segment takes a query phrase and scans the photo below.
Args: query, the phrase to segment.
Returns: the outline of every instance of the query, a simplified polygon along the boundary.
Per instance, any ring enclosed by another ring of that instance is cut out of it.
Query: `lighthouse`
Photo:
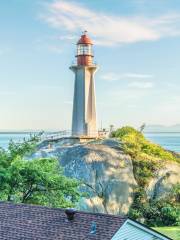
[[[94,56],[93,55],[93,44],[91,40],[87,35],[86,30],[82,35],[77,43],[76,64],[71,66],[70,69],[74,72],[75,76],[74,89],[73,110],[72,123],[72,136],[83,137],[97,137],[98,133],[96,123],[96,106],[95,95],[94,76],[97,69],[97,65],[93,61]]]

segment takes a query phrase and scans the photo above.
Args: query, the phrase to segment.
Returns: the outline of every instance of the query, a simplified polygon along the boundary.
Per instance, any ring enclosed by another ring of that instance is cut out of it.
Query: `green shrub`
[[[175,161],[179,162],[179,158],[178,155],[172,153],[162,148],[162,147],[147,140],[141,132],[129,126],[120,128],[112,133],[112,137],[118,138],[121,141],[124,152],[130,155],[132,159],[134,175],[139,186],[136,190],[134,194],[134,200],[132,205],[129,211],[129,216],[135,219],[140,220],[144,219],[145,223],[151,226],[163,226],[180,225],[180,185],[176,185],[168,195],[162,199],[154,200],[149,200],[146,193],[145,188],[149,183],[150,179],[156,176],[158,170],[168,161]]]
[[[125,153],[129,154],[133,160],[134,172],[135,177],[140,186],[145,186],[148,182],[150,178],[154,176],[159,168],[162,167],[163,163],[167,161],[178,161],[178,158],[170,152],[162,148],[162,147],[147,140],[141,132],[129,126],[128,126],[120,128],[112,133],[112,136],[119,139],[122,143],[122,147]]]
[[[178,198],[178,193],[180,190],[180,184],[175,184],[170,193],[164,197],[154,200],[148,200],[145,192],[143,188],[136,189],[136,191],[134,197],[134,201],[128,213],[130,217],[136,220],[144,219],[147,225],[156,227],[157,226],[179,226],[180,224],[180,204],[177,198]]]
[[[34,138],[30,138],[30,140],[19,143],[10,142],[8,150],[0,149],[0,201],[12,201],[18,203],[25,203],[36,204],[54,207],[60,207],[64,208],[69,207],[73,207],[78,201],[80,196],[80,192],[78,191],[79,183],[77,180],[70,178],[66,177],[63,173],[63,169],[59,165],[58,160],[53,158],[43,158],[39,159],[27,160],[25,158],[28,154],[32,153],[36,146],[38,140]]]

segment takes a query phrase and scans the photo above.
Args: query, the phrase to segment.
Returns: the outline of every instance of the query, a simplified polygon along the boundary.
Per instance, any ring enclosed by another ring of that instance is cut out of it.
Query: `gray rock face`
[[[72,177],[78,179],[84,183],[81,189],[82,191],[87,193],[87,196],[80,200],[79,209],[95,212],[100,212],[116,214],[126,214],[133,200],[133,189],[137,186],[135,179],[134,179],[132,162],[129,156],[125,155],[121,150],[119,146],[119,142],[114,140],[105,140],[101,142],[100,141],[87,143],[77,143],[75,142],[69,146],[60,145],[54,149],[46,151],[42,151],[43,156],[47,155],[48,156],[57,156],[64,169],[66,176]]]
[[[117,142],[112,140],[102,142],[101,144],[90,144],[75,146],[71,148],[67,149],[59,157],[62,166],[64,167],[65,173],[67,176],[74,177],[84,182],[84,186],[83,191],[88,192],[88,197],[83,199],[80,204],[80,208],[84,210],[89,210],[95,212],[104,212],[109,213],[120,214],[127,213],[129,207],[132,202],[132,194],[136,184],[133,174],[133,168],[131,160],[127,155],[123,154],[117,146]]]
[[[147,189],[147,193],[149,198],[158,199],[164,197],[165,197],[165,195],[169,193],[173,186],[174,185],[178,183],[180,183],[180,166],[178,163],[172,162],[170,162],[166,164],[165,165],[162,169],[161,168],[157,174],[157,177],[152,179],[149,183],[149,185]]]
[[[63,139],[56,142],[42,144],[38,151],[31,157],[57,157],[64,170],[66,176],[78,179],[84,183],[81,189],[82,192],[87,193],[81,200],[78,207],[79,209],[94,212],[98,212],[116,214],[126,214],[128,211],[130,206],[133,201],[133,193],[137,185],[133,172],[133,166],[131,158],[121,151],[120,143],[116,140],[110,139],[99,141],[81,143],[78,139]],[[180,182],[180,164],[172,162],[166,164],[157,174],[157,176],[150,181],[146,189],[148,197],[156,199],[162,197],[169,192],[173,185]]]

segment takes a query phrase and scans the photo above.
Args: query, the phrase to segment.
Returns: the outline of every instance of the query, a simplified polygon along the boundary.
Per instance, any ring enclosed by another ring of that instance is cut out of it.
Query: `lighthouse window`
[[[80,45],[78,45],[77,54],[80,55],[91,55],[91,45],[78,44]]]
[[[84,48],[84,52],[85,54],[89,54],[89,46],[88,45],[86,46],[85,44]]]

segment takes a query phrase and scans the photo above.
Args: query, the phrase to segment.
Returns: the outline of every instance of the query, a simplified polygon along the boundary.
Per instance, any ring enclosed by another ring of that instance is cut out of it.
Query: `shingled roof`
[[[81,240],[85,239],[96,240],[107,240],[112,238],[113,236],[123,224],[127,218],[118,216],[96,213],[98,214],[89,213],[78,211],[76,213],[73,221],[68,221],[64,210],[32,205],[20,204],[14,204],[10,203],[0,202],[0,239],[4,239],[18,240],[22,239],[29,240],[51,240],[57,240],[61,239],[66,240]],[[92,222],[96,223],[97,230],[95,234],[90,233],[91,231]]]

